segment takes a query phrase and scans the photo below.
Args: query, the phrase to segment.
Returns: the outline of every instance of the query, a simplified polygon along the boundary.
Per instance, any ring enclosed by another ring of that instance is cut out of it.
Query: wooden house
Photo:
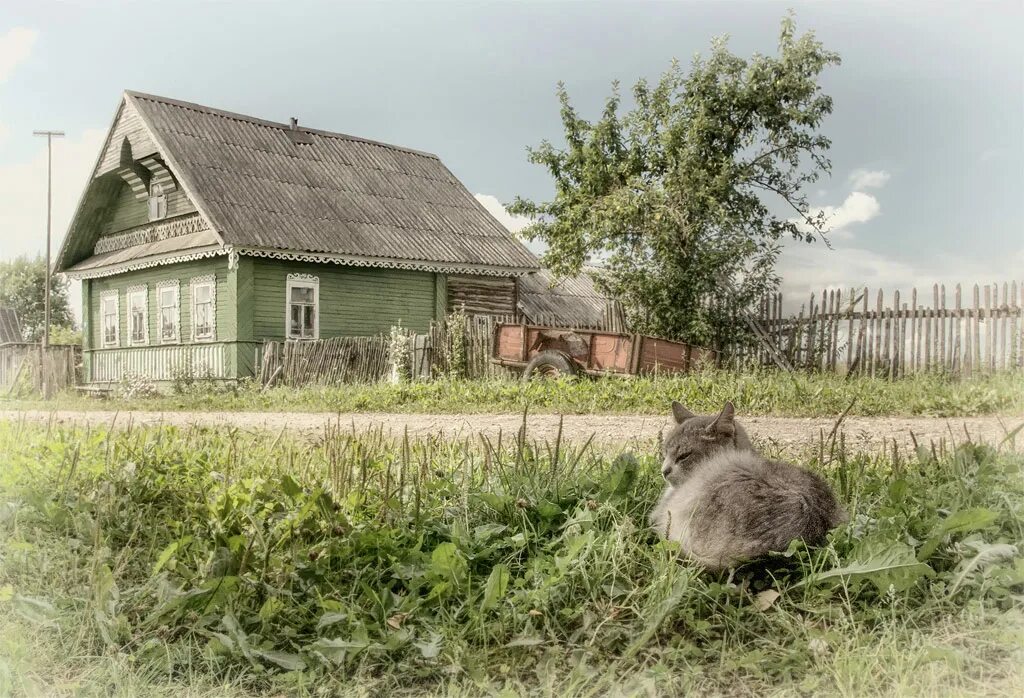
[[[84,373],[88,384],[120,381],[128,372],[159,382],[184,372],[228,380],[251,375],[262,341],[378,334],[397,324],[422,332],[458,304],[471,313],[516,314],[518,277],[538,269],[537,259],[481,206],[435,155],[342,134],[273,122],[152,95],[126,91],[58,255],[54,270],[82,280]]]

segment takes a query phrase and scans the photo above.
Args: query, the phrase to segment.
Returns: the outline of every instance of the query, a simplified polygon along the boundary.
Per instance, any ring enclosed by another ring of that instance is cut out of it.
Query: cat
[[[650,516],[650,523],[658,533],[681,544],[682,551],[710,571],[721,571],[774,551],[785,551],[792,540],[801,539],[812,545],[823,543],[828,531],[849,519],[824,480],[816,474],[790,464],[765,458],[755,450],[746,432],[735,420],[735,407],[728,401],[718,415],[697,416],[677,402],[672,402],[672,412],[676,423],[664,440],[662,473],[668,485]]]

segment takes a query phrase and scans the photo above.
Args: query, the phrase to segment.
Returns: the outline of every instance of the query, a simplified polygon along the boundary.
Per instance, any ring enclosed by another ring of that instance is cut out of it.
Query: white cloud
[[[888,172],[882,171],[872,171],[859,169],[852,172],[849,177],[850,185],[854,191],[860,191],[867,188],[880,188],[885,185],[891,176]]]
[[[839,206],[828,205],[811,209],[809,213],[813,217],[822,212],[826,219],[826,230],[833,239],[851,239],[854,235],[847,229],[850,225],[868,222],[880,213],[880,204],[874,196],[857,191],[853,191]],[[810,231],[810,226],[801,223],[801,228]]]
[[[478,193],[474,195],[487,211],[511,232],[517,234],[530,225],[532,222],[530,218],[525,216],[510,214],[496,197],[492,195]]]
[[[32,154],[23,160],[0,164],[0,258],[8,259],[23,255],[45,254],[46,224],[46,186],[47,156],[45,139],[34,139],[37,145]],[[53,212],[51,249],[53,256],[57,254],[78,201],[94,165],[105,136],[105,129],[89,129],[76,136],[53,139]],[[77,308],[80,303],[77,283],[73,283],[73,305]]]
[[[819,295],[823,288],[843,290],[869,288],[871,294],[870,301],[874,303],[876,292],[881,288],[888,300],[895,289],[901,290],[902,302],[909,302],[911,290],[917,288],[919,296],[931,304],[933,284],[945,284],[948,303],[952,303],[956,284],[962,284],[965,299],[969,297],[967,289],[973,285],[1019,281],[1020,271],[1024,266],[1024,247],[1013,254],[1001,256],[997,262],[984,262],[948,255],[914,263],[902,262],[875,251],[837,243],[830,250],[823,245],[795,243],[786,246],[780,256],[778,269],[782,279],[783,306],[786,312],[794,312],[807,302],[812,291]]]
[[[0,83],[5,82],[11,75],[19,64],[28,58],[38,35],[36,31],[21,26],[11,29],[0,37]]]

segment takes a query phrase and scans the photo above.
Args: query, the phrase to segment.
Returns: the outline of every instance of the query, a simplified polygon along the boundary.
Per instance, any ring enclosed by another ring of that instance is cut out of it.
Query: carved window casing
[[[302,340],[319,339],[319,282],[318,277],[305,274],[288,274],[286,288],[286,335],[288,339]]]
[[[119,291],[113,290],[100,293],[101,325],[101,344],[104,348],[113,347],[118,347],[120,343],[119,326]]]
[[[192,340],[196,342],[215,341],[216,337],[216,278],[212,275],[192,278],[190,285],[192,329]]]
[[[154,221],[161,220],[167,216],[167,203],[163,185],[153,181],[150,185],[148,203],[149,220]]]
[[[178,280],[171,280],[158,283],[156,288],[157,302],[157,317],[159,342],[164,344],[180,342],[180,285]]]
[[[148,317],[148,288],[144,285],[130,286],[126,291],[128,326],[128,345],[133,346],[141,346],[149,344]]]

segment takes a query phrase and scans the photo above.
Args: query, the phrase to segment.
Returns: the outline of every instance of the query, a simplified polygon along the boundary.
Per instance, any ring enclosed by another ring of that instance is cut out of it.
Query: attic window
[[[150,184],[148,203],[149,221],[155,221],[165,218],[167,214],[167,210],[166,197],[162,185],[158,183],[154,182]]]

